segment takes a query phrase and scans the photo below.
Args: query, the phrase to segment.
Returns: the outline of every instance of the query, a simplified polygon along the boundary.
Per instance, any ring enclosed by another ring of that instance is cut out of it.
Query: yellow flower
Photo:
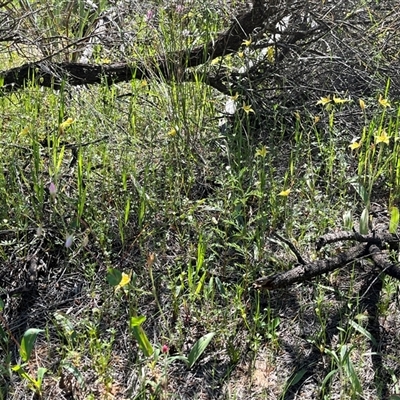
[[[122,273],[122,275],[121,280],[117,286],[116,285],[115,291],[117,291],[130,283],[131,279],[132,272],[129,275],[125,273]]]
[[[244,103],[243,102],[243,107],[242,107],[246,114],[250,114],[248,113],[253,112],[254,114],[254,110],[251,107],[251,105],[247,105]]]
[[[360,107],[362,110],[363,111],[364,111],[366,106],[364,100],[360,99],[359,98],[359,103]]]
[[[245,57],[244,56],[244,52],[238,52],[238,56],[241,58]]]
[[[66,129],[74,123],[76,121],[71,117],[66,120],[67,121],[62,122],[59,126],[59,131],[60,133],[64,133],[65,129]]]
[[[336,104],[341,104],[345,103],[349,101],[350,100],[346,99],[339,98],[334,95],[333,98],[333,102]]]
[[[378,101],[381,106],[385,108],[388,107],[390,107],[390,104],[388,100],[382,97],[382,95],[380,95]]]
[[[250,45],[252,42],[251,38],[247,40],[244,40],[242,44],[243,44],[247,47],[250,46]]]
[[[141,87],[146,87],[148,84],[146,79],[145,79],[141,81]]]
[[[319,105],[320,104],[324,106],[330,103],[331,101],[331,100],[330,96],[326,97],[321,97],[319,101],[315,104]]]
[[[268,151],[268,148],[264,145],[262,146],[256,150],[255,155],[256,157],[259,156],[263,158],[265,158]]]
[[[277,195],[280,196],[285,197],[289,196],[289,195],[291,191],[291,189],[287,189],[287,190],[282,191]]]
[[[167,135],[170,136],[175,136],[177,134],[177,130],[174,128],[171,129],[171,130],[167,132]]]
[[[314,122],[312,123],[317,124],[320,120],[320,116],[314,116]]]
[[[231,99],[234,101],[238,100],[239,96],[239,94],[237,91],[234,96],[231,96]]]
[[[349,145],[349,148],[352,150],[359,149],[357,148],[361,147],[361,142],[359,142],[355,141]]]
[[[29,126],[25,126],[24,129],[21,130],[19,134],[21,136],[25,136],[29,133],[30,129]]]
[[[375,136],[375,142],[376,144],[381,143],[389,144],[389,141],[390,137],[388,137],[386,132],[387,131],[383,130],[380,135]]]

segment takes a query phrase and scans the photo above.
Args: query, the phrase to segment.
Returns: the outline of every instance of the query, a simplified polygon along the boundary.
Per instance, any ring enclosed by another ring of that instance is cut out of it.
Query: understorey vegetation
[[[389,0],[204,1],[0,0],[0,399],[400,399],[399,229],[400,175],[400,13]]]

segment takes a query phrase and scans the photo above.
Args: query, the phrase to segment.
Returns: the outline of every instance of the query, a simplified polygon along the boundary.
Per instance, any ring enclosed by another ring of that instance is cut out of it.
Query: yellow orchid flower
[[[361,142],[354,141],[354,142],[349,145],[349,147],[352,151],[353,150],[357,149],[361,147]]]
[[[122,273],[121,281],[119,283],[115,288],[115,291],[117,291],[130,283],[132,274],[132,271],[130,274]]]
[[[256,157],[260,156],[259,157],[265,158],[268,151],[268,150],[267,146],[264,145],[262,146],[256,150],[255,155]]]
[[[382,97],[382,95],[379,95],[379,97],[378,101],[381,106],[385,108],[388,107],[390,107],[390,104],[388,100],[387,99]]]
[[[278,196],[287,197],[288,197],[291,191],[291,189],[286,189],[288,190],[281,191],[278,195]]]
[[[59,125],[59,131],[61,134],[69,127],[75,122],[75,119],[74,119],[70,117],[65,121],[63,122]]]
[[[348,99],[344,99],[337,97],[334,95],[333,98],[333,102],[336,104],[341,104],[345,103],[349,101]]]
[[[390,138],[387,134],[385,130],[383,130],[380,134],[380,135],[375,136],[375,142],[376,144],[381,143],[389,144],[389,140]]]
[[[177,130],[174,128],[173,128],[167,132],[167,135],[170,136],[175,136],[177,134]]]
[[[254,114],[254,110],[251,107],[251,105],[247,105],[244,103],[243,102],[243,106],[242,108],[245,112],[246,114],[250,114],[248,113],[253,112]]]
[[[247,47],[250,46],[250,45],[252,42],[251,38],[247,39],[249,40],[244,40],[242,44],[243,44]]]
[[[321,97],[319,101],[318,100],[316,104],[318,105],[320,104],[324,106],[330,103],[331,101],[331,100],[330,96],[326,96],[328,97]]]

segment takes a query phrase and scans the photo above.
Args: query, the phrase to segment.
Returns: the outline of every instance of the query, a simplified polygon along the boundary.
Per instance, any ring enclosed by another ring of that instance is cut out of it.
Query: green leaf
[[[36,381],[38,386],[36,387],[40,390],[41,388],[44,376],[44,375],[47,371],[47,369],[43,367],[39,367],[37,373],[37,381]]]
[[[31,328],[26,331],[22,339],[19,352],[23,362],[27,362],[29,360],[32,350],[38,334],[43,331],[45,331],[41,329]]]
[[[277,327],[278,327],[280,323],[280,318],[278,317],[274,317],[268,324],[268,330],[271,331],[275,331]]]
[[[139,326],[145,322],[146,318],[145,316],[137,316],[135,317],[131,317],[130,324],[131,327],[135,326]]]
[[[302,369],[293,374],[288,381],[285,386],[285,391],[287,391],[291,386],[295,386],[303,377],[307,371],[307,369],[306,368],[302,368]]]
[[[344,369],[346,372],[351,383],[353,389],[357,394],[361,394],[364,392],[363,391],[362,387],[355,370],[353,364],[347,356],[345,364],[344,365]]]
[[[369,230],[369,211],[367,206],[363,211],[360,217],[359,232],[361,234],[368,234]]]
[[[196,296],[199,295],[203,287],[204,283],[205,280],[207,275],[207,271],[205,271],[199,281],[196,289],[195,294]]]
[[[175,361],[183,361],[187,366],[188,364],[188,358],[184,356],[173,356],[168,358],[166,362],[168,365]]]
[[[354,329],[363,335],[369,340],[370,340],[373,345],[377,346],[377,344],[376,340],[373,335],[356,322],[351,320],[349,323]]]
[[[212,332],[207,334],[198,340],[193,347],[188,356],[188,368],[192,368],[201,355],[205,350],[214,336],[216,332]]]
[[[197,256],[196,265],[196,273],[198,274],[204,263],[205,256],[206,250],[206,246],[203,240],[203,238],[201,234],[200,234],[198,242]]]
[[[108,283],[112,286],[116,286],[120,283],[122,278],[122,274],[120,270],[112,268],[110,268],[107,270],[107,274],[106,278]]]
[[[141,350],[146,357],[150,357],[153,354],[154,350],[146,334],[141,326],[142,323],[146,320],[146,316],[140,316],[136,317],[132,317],[130,321],[130,328]]]
[[[391,211],[390,212],[390,217],[389,232],[393,234],[396,233],[399,223],[399,211],[398,207],[392,207]]]
[[[63,361],[61,364],[62,368],[71,373],[76,380],[80,387],[80,388],[84,388],[85,386],[85,381],[80,371],[71,363],[67,361]]]
[[[357,178],[355,178],[355,181],[351,182],[351,184],[358,194],[363,201],[365,205],[368,205],[369,203],[369,196],[368,192],[364,186],[359,182],[358,183]]]
[[[28,382],[28,384],[34,387],[36,386],[36,380],[28,374],[25,370],[22,365],[18,364],[11,367],[12,371],[16,372],[24,379]]]
[[[0,297],[0,312],[3,311],[4,307],[4,303],[2,299]]]
[[[346,210],[343,215],[343,217],[344,225],[345,229],[350,230],[353,228],[353,220],[352,211],[350,210]]]

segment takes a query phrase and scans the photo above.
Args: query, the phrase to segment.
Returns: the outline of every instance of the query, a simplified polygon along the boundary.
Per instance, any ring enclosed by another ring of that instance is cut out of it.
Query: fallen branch
[[[254,283],[254,288],[271,290],[288,286],[294,283],[306,281],[315,277],[334,270],[347,264],[359,258],[364,256],[368,253],[368,249],[367,245],[358,244],[360,245],[355,246],[346,252],[342,253],[337,256],[330,259],[317,261],[304,265],[298,266],[288,271],[268,277],[264,277],[257,279]]]
[[[59,89],[64,82],[74,86],[79,85],[98,84],[105,81],[109,84],[121,82],[127,82],[133,79],[139,79],[150,78],[158,75],[168,80],[173,80],[181,81],[194,79],[193,74],[188,73],[187,68],[196,67],[212,60],[238,51],[244,40],[248,38],[255,30],[263,27],[265,21],[282,18],[278,11],[278,6],[274,5],[275,1],[271,1],[267,6],[263,1],[255,0],[250,11],[236,17],[230,28],[223,33],[216,39],[191,50],[183,50],[160,57],[154,62],[118,63],[97,65],[68,62],[55,63],[51,62],[50,57],[2,72],[0,76],[3,82],[2,91],[6,92],[25,87],[27,83],[33,80],[41,86]],[[218,89],[225,90],[220,80],[215,77],[211,77],[207,82]]]
[[[304,265],[300,265],[288,271],[273,275],[259,278],[253,284],[253,288],[271,290],[286,287],[295,283],[307,281],[313,278],[342,267],[363,257],[370,257],[379,268],[385,273],[395,278],[400,279],[400,268],[389,261],[387,252],[383,250],[387,246],[392,249],[398,249],[399,238],[396,234],[392,234],[388,232],[372,233],[368,235],[362,235],[356,232],[339,232],[325,235],[317,240],[317,250],[327,244],[337,242],[341,240],[353,240],[361,243],[356,245],[334,257],[327,259],[315,261]],[[294,252],[297,256],[298,251]]]

